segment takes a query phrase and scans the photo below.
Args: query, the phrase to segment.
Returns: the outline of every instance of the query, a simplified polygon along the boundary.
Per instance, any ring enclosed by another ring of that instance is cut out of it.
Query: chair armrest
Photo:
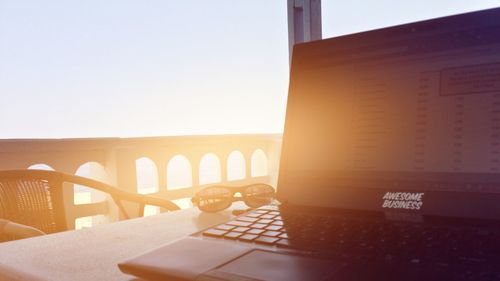
[[[128,216],[125,209],[121,203],[122,200],[138,203],[140,204],[143,211],[145,205],[151,205],[158,206],[170,211],[181,210],[176,204],[169,200],[164,199],[145,195],[128,192],[117,188],[99,181],[87,178],[74,175],[64,174],[62,181],[85,186],[110,194],[124,216],[128,218]]]
[[[166,209],[169,211],[181,210],[176,204],[169,200],[161,198],[140,194],[136,194],[120,190],[116,194],[116,199],[122,200],[139,203],[145,205],[151,205],[161,207]],[[114,195],[110,193],[114,199],[115,199]]]
[[[13,237],[15,239],[20,239],[38,236],[43,235],[45,235],[45,233],[38,229],[33,227],[21,224],[15,223],[11,221],[0,219],[0,233]]]

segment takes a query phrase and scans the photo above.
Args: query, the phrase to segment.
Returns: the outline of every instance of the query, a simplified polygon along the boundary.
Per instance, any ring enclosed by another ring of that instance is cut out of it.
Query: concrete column
[[[195,147],[188,147],[187,150],[183,150],[181,154],[187,158],[191,166],[192,178],[192,187],[198,187],[200,184],[200,166],[201,158],[202,158],[204,154],[200,150],[199,148]]]
[[[163,191],[167,190],[167,166],[160,160],[156,161],[155,159],[155,164],[157,168],[158,182],[158,191]]]
[[[135,158],[133,154],[128,151],[130,150],[124,149],[118,149],[116,156],[116,177],[117,175],[116,183],[117,187],[124,190],[134,193],[137,193],[137,179],[135,163]]]
[[[220,165],[221,181],[222,183],[226,183],[228,180],[228,169],[227,164],[228,166],[227,158],[229,154],[229,153],[224,152],[219,154],[218,155]]]
[[[137,176],[135,162],[136,159],[134,154],[129,149],[125,148],[115,149],[116,169],[116,186],[121,189],[133,193],[137,193]],[[130,217],[137,217],[139,213],[138,204],[124,201],[122,203]]]
[[[253,151],[245,151],[247,152],[243,152],[245,159],[246,178],[247,179],[251,178],[252,176],[251,169],[252,171],[252,161]]]
[[[288,22],[289,44],[289,51],[290,63],[292,58],[293,46],[298,43],[318,40],[322,39],[321,14],[321,0],[288,0]]]

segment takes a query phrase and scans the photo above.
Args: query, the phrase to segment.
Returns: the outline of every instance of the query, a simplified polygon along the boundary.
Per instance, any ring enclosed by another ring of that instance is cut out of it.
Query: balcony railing
[[[87,168],[83,175],[104,181],[130,192],[152,193],[156,196],[172,200],[184,200],[193,196],[195,192],[207,184],[218,183],[232,185],[239,185],[260,182],[276,185],[281,147],[281,135],[262,134],[258,135],[173,136],[169,137],[136,138],[68,139],[42,139],[0,140],[0,169],[24,169],[32,167],[37,168],[43,167],[71,174],[81,174],[82,166]],[[66,186],[64,194],[69,225],[74,225],[76,219],[103,215],[110,221],[117,220],[117,211],[108,204],[108,199],[97,194],[91,194],[92,199],[87,201],[79,199],[79,192],[86,191],[78,187]],[[143,176],[145,162],[147,175],[145,181]],[[179,174],[185,177],[179,181]]]

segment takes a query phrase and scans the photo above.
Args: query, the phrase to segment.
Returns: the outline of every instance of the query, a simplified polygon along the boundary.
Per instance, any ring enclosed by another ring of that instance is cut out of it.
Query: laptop
[[[275,281],[332,280],[500,280],[500,8],[467,13],[296,45],[293,52],[285,127],[277,190],[278,205],[265,206],[122,263],[118,267],[125,273],[152,280],[271,280]]]

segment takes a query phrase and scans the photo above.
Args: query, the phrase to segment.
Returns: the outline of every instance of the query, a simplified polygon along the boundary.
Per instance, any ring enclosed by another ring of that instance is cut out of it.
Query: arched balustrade
[[[72,173],[105,181],[129,192],[158,192],[158,196],[173,200],[188,198],[205,185],[210,184],[247,184],[257,182],[264,182],[275,185],[281,142],[281,135],[220,135],[218,136],[190,136],[147,138],[76,139],[72,140],[0,140],[0,169],[17,169],[25,167],[41,169],[52,169],[67,173]],[[94,196],[90,194],[90,199],[84,199],[84,190],[73,186],[65,197],[69,204],[84,202],[95,202]],[[75,217],[85,216],[87,207],[83,205],[73,205]],[[100,178],[90,166],[98,167]],[[218,168],[207,168],[213,165]]]

